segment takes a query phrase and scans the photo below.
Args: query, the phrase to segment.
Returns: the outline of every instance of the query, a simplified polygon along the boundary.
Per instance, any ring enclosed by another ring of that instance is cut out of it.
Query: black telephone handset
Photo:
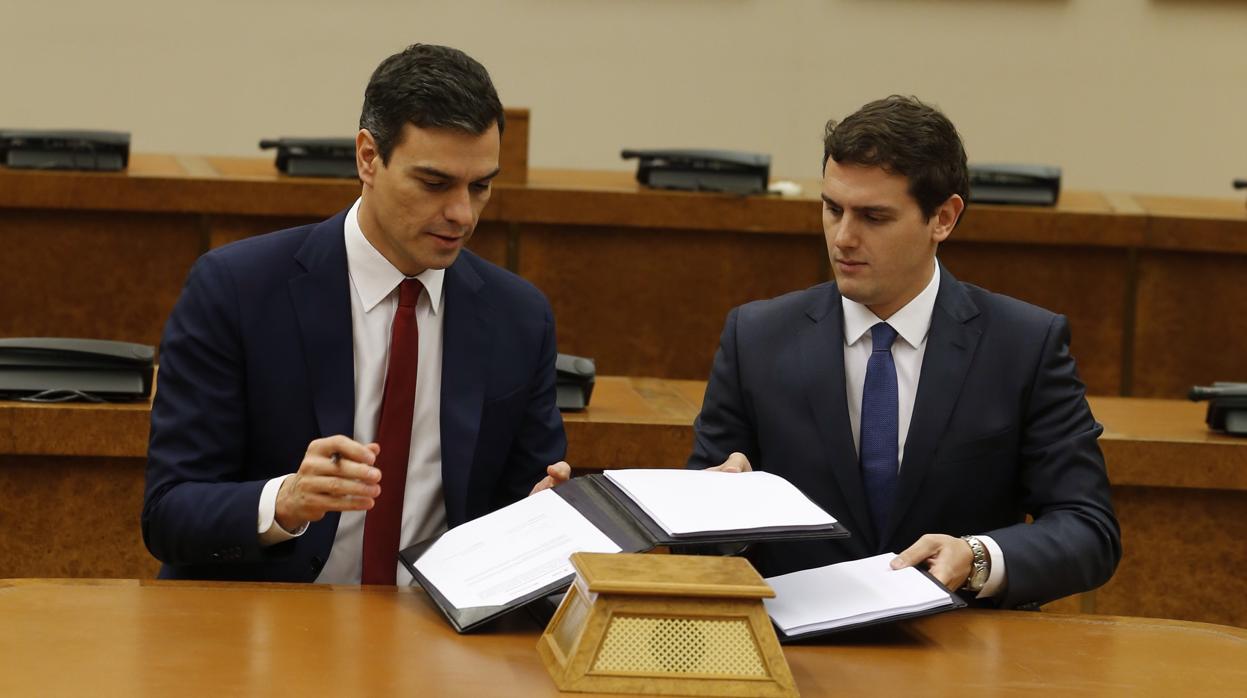
[[[106,340],[67,338],[0,338],[0,398],[40,402],[59,402],[81,400],[97,402],[110,401],[145,400],[151,396],[154,370],[155,348],[147,345]]]
[[[556,358],[556,400],[558,408],[562,411],[582,411],[588,406],[595,382],[596,367],[593,359],[559,353]]]

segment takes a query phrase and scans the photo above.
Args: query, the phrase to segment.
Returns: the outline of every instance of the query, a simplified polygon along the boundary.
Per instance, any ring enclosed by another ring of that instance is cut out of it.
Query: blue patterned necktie
[[[883,539],[894,499],[899,467],[898,452],[898,388],[896,371],[891,348],[897,336],[896,330],[886,323],[881,322],[872,327],[872,352],[868,361],[863,393],[860,424],[860,459],[867,500],[881,549],[887,544]]]

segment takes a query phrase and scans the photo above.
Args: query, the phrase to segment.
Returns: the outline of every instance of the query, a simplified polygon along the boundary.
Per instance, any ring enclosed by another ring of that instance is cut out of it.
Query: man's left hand
[[[968,544],[959,538],[941,534],[926,534],[891,561],[892,570],[925,564],[931,574],[950,590],[955,590],[963,586],[968,578],[972,568],[973,554]]]
[[[547,475],[534,486],[530,493],[530,496],[543,490],[552,488],[559,484],[568,481],[571,476],[571,469],[569,464],[563,461],[547,466]]]

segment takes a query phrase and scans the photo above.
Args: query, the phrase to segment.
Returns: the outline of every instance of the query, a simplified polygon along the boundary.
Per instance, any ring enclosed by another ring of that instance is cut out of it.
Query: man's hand
[[[969,544],[959,538],[941,534],[926,534],[890,562],[892,569],[899,569],[925,563],[930,573],[950,590],[956,590],[963,586],[971,572],[973,557]]]
[[[538,482],[532,489],[529,496],[537,493],[543,490],[552,488],[559,484],[568,481],[571,476],[571,469],[569,464],[563,461],[547,466],[547,476]]]
[[[704,470],[713,471],[739,473],[744,472],[751,472],[752,468],[746,456],[739,452],[732,452],[723,463],[718,466],[707,468]]]
[[[288,532],[295,532],[308,522],[318,521],[331,511],[369,510],[374,506],[376,497],[380,494],[381,471],[373,465],[381,447],[375,443],[365,445],[341,435],[311,441],[297,472],[284,480],[278,492],[275,509],[275,517],[278,524]]]

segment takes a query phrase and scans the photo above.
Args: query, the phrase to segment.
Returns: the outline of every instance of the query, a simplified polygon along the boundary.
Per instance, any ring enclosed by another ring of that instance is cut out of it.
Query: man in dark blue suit
[[[488,74],[480,64],[453,48],[415,45],[381,62],[367,87],[355,149],[363,193],[353,207],[325,221],[246,240],[207,253],[193,267],[162,338],[159,387],[154,401],[142,527],[148,549],[163,562],[161,577],[391,584],[411,581],[396,559],[399,549],[568,478],[565,435],[555,403],[555,337],[552,313],[546,298],[530,284],[464,250],[498,175],[504,112]]]
[[[749,553],[764,574],[772,575],[900,550],[892,566],[924,565],[946,586],[1005,607],[1027,607],[1096,587],[1108,580],[1121,556],[1119,529],[1112,509],[1104,461],[1096,440],[1103,429],[1092,417],[1069,350],[1070,333],[1064,316],[957,281],[936,259],[937,246],[950,235],[963,212],[969,189],[965,151],[954,127],[940,112],[912,98],[893,97],[870,103],[841,122],[826,125],[822,217],[835,282],[736,308],[728,316],[696,428],[696,442],[688,467],[733,471],[765,469],[788,478],[846,525],[854,535],[847,540],[761,545]]]

